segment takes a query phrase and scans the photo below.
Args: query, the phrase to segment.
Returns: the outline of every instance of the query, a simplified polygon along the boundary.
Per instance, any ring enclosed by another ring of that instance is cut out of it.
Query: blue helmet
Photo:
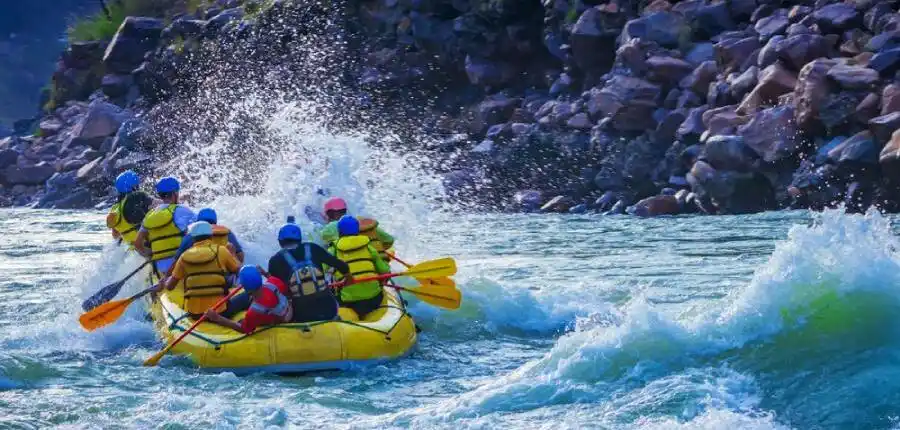
[[[202,208],[197,214],[197,221],[205,221],[211,224],[217,224],[217,214],[214,209],[210,208]]]
[[[256,291],[262,286],[263,280],[261,274],[255,266],[249,265],[243,265],[238,274],[239,284],[247,291]]]
[[[348,215],[344,215],[339,219],[337,224],[338,230],[339,235],[343,236],[350,235],[355,235],[359,234],[360,227],[358,221],[355,217]]]
[[[115,186],[116,190],[120,193],[128,193],[132,191],[139,185],[140,181],[138,174],[131,170],[126,170],[117,176],[115,182]]]
[[[157,193],[172,193],[180,191],[180,184],[178,180],[173,177],[164,177],[157,182],[156,189]]]
[[[302,241],[302,231],[300,227],[295,224],[295,218],[292,216],[287,216],[287,223],[280,228],[278,232],[278,241],[289,240]]]

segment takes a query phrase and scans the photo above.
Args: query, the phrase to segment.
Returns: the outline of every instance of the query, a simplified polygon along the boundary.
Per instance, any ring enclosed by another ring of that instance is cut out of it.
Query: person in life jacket
[[[224,246],[219,245],[213,241],[213,230],[211,225],[203,220],[190,224],[189,233],[194,238],[194,245],[182,254],[175,264],[171,275],[161,282],[158,290],[164,288],[171,290],[181,283],[184,302],[179,304],[186,312],[195,316],[202,314],[228,293],[228,276],[239,271],[241,266],[230,251]]]
[[[168,273],[175,260],[174,256],[181,243],[189,224],[195,221],[195,216],[192,210],[179,204],[179,195],[180,185],[176,178],[166,177],[159,180],[156,186],[156,190],[162,203],[147,214],[135,240],[135,249],[144,256],[151,259],[157,274],[161,278]]]
[[[213,231],[213,235],[212,240],[219,245],[228,247],[239,262],[243,263],[244,259],[244,253],[242,247],[234,233],[227,227],[217,224],[217,214],[213,208],[204,208],[197,212],[197,221],[205,221],[212,225]],[[186,235],[182,240],[179,248],[176,252],[174,258],[177,260],[185,251],[193,246],[193,239],[190,235]]]
[[[379,227],[379,223],[375,219],[362,217],[356,217],[360,224],[360,233],[368,237],[372,245],[379,253],[384,261],[390,261],[386,251],[392,247],[394,243],[394,237],[389,234]],[[345,201],[340,198],[333,198],[326,201],[324,208],[326,218],[328,223],[322,230],[320,234],[323,242],[330,247],[333,242],[338,239],[339,235],[337,224],[338,220],[347,213],[347,206]]]
[[[294,217],[288,217],[286,224],[278,230],[278,239],[281,249],[270,258],[268,264],[268,272],[288,286],[288,293],[292,303],[295,323],[336,319],[338,312],[338,304],[325,275],[325,265],[334,267],[337,271],[351,279],[350,269],[348,265],[329,253],[319,245],[302,241],[302,232],[299,226],[294,223]]]
[[[132,246],[137,238],[139,228],[143,220],[153,203],[152,198],[144,192],[137,189],[140,183],[139,175],[130,169],[117,176],[114,184],[118,195],[117,201],[110,209],[106,219],[106,223],[114,239]]]
[[[215,310],[208,310],[205,314],[209,321],[249,335],[260,326],[267,325],[274,325],[292,321],[293,310],[288,297],[288,289],[280,279],[274,276],[270,276],[264,280],[258,269],[254,266],[246,265],[239,270],[239,284],[251,299],[247,313],[242,321],[236,322],[224,316]]]
[[[335,256],[349,265],[350,272],[354,278],[367,277],[390,273],[390,267],[379,255],[372,245],[368,237],[360,234],[360,228],[358,220],[354,217],[345,214],[338,222],[338,230],[340,237],[333,244],[329,250]],[[341,306],[353,311],[358,319],[363,320],[366,315],[380,307],[384,297],[382,285],[380,281],[367,281],[350,284],[340,289],[339,299]],[[342,280],[340,276],[336,275],[335,280]],[[348,315],[342,310],[342,316]]]

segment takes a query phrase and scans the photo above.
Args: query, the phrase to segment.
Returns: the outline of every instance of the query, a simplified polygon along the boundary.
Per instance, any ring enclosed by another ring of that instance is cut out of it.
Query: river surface
[[[460,268],[456,279],[465,296],[462,308],[454,312],[440,311],[412,299],[412,311],[423,331],[411,357],[379,366],[294,377],[201,372],[183,358],[168,357],[156,368],[143,368],[140,362],[162,346],[137,305],[116,325],[88,334],[77,325],[80,301],[98,288],[128,273],[138,261],[111,243],[100,212],[4,210],[0,214],[0,428],[381,428],[728,428],[894,428],[900,415],[900,333],[896,321],[900,305],[900,263],[889,217],[792,212],[739,216],[659,218],[536,215],[466,216],[436,215],[409,227],[385,218],[384,227],[399,232],[398,254],[414,261],[445,255],[455,256]],[[219,216],[245,234],[250,262],[262,262],[273,248],[278,215],[260,216]],[[142,283],[136,280],[121,295],[141,289]]]

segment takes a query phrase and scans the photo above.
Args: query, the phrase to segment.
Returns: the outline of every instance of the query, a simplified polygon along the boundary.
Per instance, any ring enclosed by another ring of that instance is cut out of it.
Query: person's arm
[[[180,245],[173,258],[176,262],[181,256],[181,255],[193,245],[193,239],[188,235],[183,237]]]
[[[147,249],[146,245],[148,234],[147,230],[141,227],[136,237],[134,245],[135,250],[140,254],[146,258],[152,258],[152,253],[150,249]]]
[[[233,273],[239,273],[241,266],[241,264],[231,252],[219,252],[219,262],[221,263],[221,267],[225,268],[228,272]]]
[[[243,264],[245,256],[241,245],[238,240],[236,236],[233,232],[228,232],[228,242],[232,245],[234,254],[237,260]]]
[[[325,250],[325,249],[315,244],[311,244],[310,249],[312,253],[311,259],[315,262],[319,262],[325,266],[332,267],[334,268],[345,276],[350,275],[350,269],[348,264]]]
[[[239,332],[248,333],[243,326],[243,325],[231,320],[224,317],[212,309],[205,311],[207,321],[226,327]]]
[[[375,265],[376,271],[377,273],[382,274],[391,273],[391,269],[389,265],[383,260],[375,249],[369,244],[368,249]]]

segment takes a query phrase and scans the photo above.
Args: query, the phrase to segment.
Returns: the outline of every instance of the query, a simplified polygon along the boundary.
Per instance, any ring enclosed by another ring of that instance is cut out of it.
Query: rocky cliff
[[[220,134],[231,104],[251,93],[273,95],[268,102],[309,99],[321,106],[323,122],[336,129],[378,128],[400,138],[384,143],[431,155],[452,196],[474,202],[504,201],[504,209],[520,210],[629,212],[639,215],[686,213],[742,213],[790,207],[820,208],[842,204],[855,211],[874,205],[892,212],[899,208],[900,122],[900,18],[895,1],[656,0],[651,2],[579,0],[501,0],[233,1],[177,2],[160,16],[127,18],[113,39],[70,44],[53,76],[52,108],[35,125],[35,135],[14,137],[0,143],[0,177],[7,204],[34,204],[44,207],[85,207],[110,198],[110,178],[127,167],[147,171],[171,158],[187,133]],[[255,160],[265,159],[266,132],[255,118],[238,118],[242,132],[228,135],[233,145]]]

